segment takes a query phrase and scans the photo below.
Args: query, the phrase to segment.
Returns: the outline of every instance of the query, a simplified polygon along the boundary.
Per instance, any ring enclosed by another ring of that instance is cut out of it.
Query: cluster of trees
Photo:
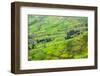
[[[88,25],[88,18],[86,17],[82,17],[66,16],[41,16],[29,15],[28,18],[28,51],[29,49],[28,54],[28,60],[46,60],[63,59],[72,59],[87,58],[88,56],[88,27],[87,29]]]

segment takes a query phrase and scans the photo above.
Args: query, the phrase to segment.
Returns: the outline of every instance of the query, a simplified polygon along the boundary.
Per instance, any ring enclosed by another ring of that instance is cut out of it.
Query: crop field
[[[71,16],[56,16],[40,15],[28,15],[28,59],[29,61],[36,60],[49,60],[66,59],[79,59],[88,58],[88,19],[87,17]]]

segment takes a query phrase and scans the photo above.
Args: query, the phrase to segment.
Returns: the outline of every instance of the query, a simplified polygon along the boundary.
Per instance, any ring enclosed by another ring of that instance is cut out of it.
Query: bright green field
[[[81,17],[67,16],[61,17],[63,16],[48,16],[36,15],[38,16],[34,15],[28,15],[28,59],[29,61],[36,60],[49,60],[66,59],[78,59],[87,58],[88,56],[88,43],[87,45],[88,39],[88,18],[86,17]]]

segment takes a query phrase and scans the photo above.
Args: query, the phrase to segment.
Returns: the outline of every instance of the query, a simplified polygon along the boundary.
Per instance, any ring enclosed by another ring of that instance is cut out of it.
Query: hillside
[[[29,15],[28,18],[28,60],[48,60],[65,59],[72,59],[87,58],[88,56],[88,47],[87,49],[88,45],[87,43],[88,41],[88,24],[87,26],[88,18],[86,17],[82,17],[66,16],[48,16],[36,15],[38,16],[33,15]]]

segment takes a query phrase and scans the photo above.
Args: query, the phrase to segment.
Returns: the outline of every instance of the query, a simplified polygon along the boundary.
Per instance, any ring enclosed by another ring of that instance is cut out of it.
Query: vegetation
[[[34,60],[48,60],[65,59],[74,59],[87,58],[88,56],[88,43],[87,45],[88,39],[88,18],[86,17],[82,17],[66,16],[48,16],[36,15],[38,16],[33,15],[29,15],[28,18],[28,59],[29,61]]]

